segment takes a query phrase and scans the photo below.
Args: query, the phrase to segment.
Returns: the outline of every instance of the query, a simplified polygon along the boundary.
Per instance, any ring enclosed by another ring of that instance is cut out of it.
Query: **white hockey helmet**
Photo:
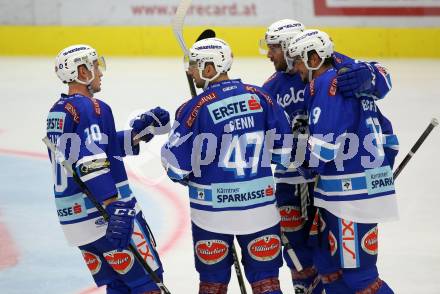
[[[55,65],[55,71],[59,79],[64,83],[69,83],[75,81],[82,84],[89,85],[94,78],[94,61],[98,61],[99,66],[101,71],[105,71],[105,61],[103,57],[99,57],[95,49],[87,45],[78,44],[70,46],[60,51],[56,58]],[[92,72],[92,78],[87,81],[82,81],[78,79],[78,67],[83,64],[88,70]]]
[[[278,21],[271,24],[268,28],[265,35],[264,39],[260,40],[259,45],[259,49],[260,53],[266,55],[268,51],[268,45],[280,45],[284,55],[287,65],[287,71],[290,71],[293,67],[293,62],[289,58],[287,54],[289,42],[298,34],[305,30],[305,26],[301,23],[297,21],[290,19],[283,19]]]
[[[320,68],[324,62],[326,58],[331,58],[334,51],[334,46],[332,41],[328,34],[322,31],[318,30],[305,30],[305,31],[297,35],[290,43],[288,47],[288,54],[291,59],[300,58],[304,63],[306,67],[309,71],[316,70]],[[321,59],[321,63],[315,67],[310,67],[308,64],[308,53],[311,51],[315,51]]]
[[[197,65],[199,72],[200,76],[205,82],[205,89],[209,82],[217,78],[221,73],[227,73],[230,69],[233,61],[233,57],[232,52],[230,47],[224,40],[217,38],[209,38],[198,41],[189,49],[189,65],[193,64]],[[216,71],[217,72],[215,76],[209,79],[203,77],[202,71],[203,71],[207,62],[213,63]]]

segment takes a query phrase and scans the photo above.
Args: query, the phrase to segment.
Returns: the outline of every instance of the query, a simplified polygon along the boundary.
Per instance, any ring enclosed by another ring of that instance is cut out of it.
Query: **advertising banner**
[[[361,16],[436,16],[440,15],[440,0],[314,0],[315,4],[315,12],[317,16],[331,15],[336,16],[352,16],[356,15]]]

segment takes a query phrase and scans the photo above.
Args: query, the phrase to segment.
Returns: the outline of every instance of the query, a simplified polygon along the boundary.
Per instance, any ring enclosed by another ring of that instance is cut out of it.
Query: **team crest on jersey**
[[[134,258],[133,253],[128,250],[124,250],[120,252],[116,250],[111,250],[113,251],[105,252],[103,255],[109,265],[118,273],[123,275],[130,271],[134,263]]]
[[[363,237],[361,243],[362,249],[366,252],[371,255],[377,255],[378,251],[378,228],[376,225],[375,227],[368,231]]]
[[[330,252],[332,256],[334,256],[337,250],[337,241],[332,231],[329,231],[328,239],[330,248]]]
[[[229,246],[225,241],[221,240],[201,240],[195,243],[195,251],[198,258],[202,263],[210,265],[217,263],[223,260],[228,254],[229,250]]]
[[[93,275],[97,274],[100,271],[102,263],[101,259],[96,255],[90,252],[83,250],[81,250],[82,254],[83,257],[87,266],[92,274]]]
[[[295,206],[283,206],[279,208],[280,218],[281,216],[281,226],[285,232],[292,232],[297,231],[304,227],[305,221],[305,220],[301,215],[301,211],[299,207]]]
[[[332,79],[329,90],[329,95],[331,96],[335,96],[337,91],[337,81],[336,77]]]
[[[258,261],[269,261],[274,259],[280,254],[281,248],[281,241],[278,235],[266,235],[255,239],[250,242],[247,247],[249,253],[252,258]]]
[[[322,232],[325,230],[326,226],[326,224],[321,215],[319,212],[320,211],[317,211],[314,218],[309,234],[312,235],[317,235],[318,233],[318,224],[320,228],[320,232]]]

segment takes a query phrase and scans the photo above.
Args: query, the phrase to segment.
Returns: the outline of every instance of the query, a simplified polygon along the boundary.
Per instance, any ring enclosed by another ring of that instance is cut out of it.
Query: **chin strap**
[[[321,57],[321,61],[319,65],[315,67],[311,67],[308,65],[308,61],[304,62],[305,65],[308,70],[308,74],[309,82],[312,81],[313,77],[313,71],[315,71],[319,69],[320,69],[323,64],[325,60],[322,58]]]
[[[288,73],[292,70],[293,70],[294,66],[293,67],[294,61],[292,58],[289,58],[286,51],[283,51],[284,55],[284,58],[286,62],[287,66],[285,72]]]
[[[203,88],[203,90],[207,90],[206,89],[209,85],[209,83],[217,78],[220,74],[220,72],[217,72],[216,75],[209,79],[204,77],[201,69],[199,69],[199,74],[202,80],[203,79],[205,82]]]
[[[92,88],[91,84],[95,77],[94,71],[92,69],[91,74],[92,72],[92,76],[89,80],[85,81],[80,80],[77,78],[74,80],[79,83],[87,86],[87,88],[91,95],[93,95],[95,91]]]

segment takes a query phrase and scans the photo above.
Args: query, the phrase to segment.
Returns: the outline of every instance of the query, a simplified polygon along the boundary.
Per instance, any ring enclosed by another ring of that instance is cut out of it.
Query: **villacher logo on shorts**
[[[304,227],[305,221],[305,219],[301,216],[301,212],[299,207],[295,206],[283,206],[279,208],[280,218],[281,216],[281,226],[284,232],[292,232],[297,231]]]
[[[269,261],[274,259],[280,254],[281,248],[281,242],[279,236],[275,235],[267,235],[260,237],[253,240],[248,244],[248,252],[252,258],[258,261]]]
[[[126,274],[132,267],[134,263],[134,257],[132,253],[128,250],[124,250],[120,252],[116,250],[112,250],[103,254],[107,262],[117,273],[122,274]]]
[[[81,251],[86,264],[92,274],[93,275],[97,274],[100,271],[102,262],[100,258],[96,255],[90,252],[82,250],[83,251]]]
[[[332,256],[334,256],[336,252],[338,247],[337,245],[337,241],[332,231],[329,231],[328,239],[330,248],[330,252]]]
[[[229,246],[225,241],[221,240],[202,240],[195,243],[195,250],[196,254],[200,261],[206,264],[211,265],[219,262],[223,260],[228,254],[229,250]]]
[[[375,227],[368,231],[363,237],[361,243],[362,249],[366,252],[371,255],[377,255],[378,251],[378,228],[376,225]]]

